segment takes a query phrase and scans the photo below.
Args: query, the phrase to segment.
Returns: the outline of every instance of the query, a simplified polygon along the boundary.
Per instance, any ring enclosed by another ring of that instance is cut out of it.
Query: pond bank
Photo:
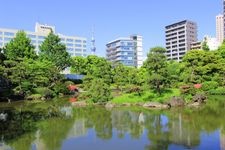
[[[123,103],[115,103],[111,102],[103,103],[98,103],[90,104],[85,101],[82,101],[72,102],[72,105],[75,107],[97,106],[100,106],[99,105],[103,106],[108,109],[116,107],[130,107],[135,106],[152,109],[168,109],[172,107],[200,107],[200,106],[205,104],[207,100],[207,97],[203,95],[199,94],[194,97],[193,98],[192,102],[188,103],[184,103],[186,102],[180,97],[174,97],[172,98],[168,101],[164,103],[156,102],[151,102],[153,101],[148,102],[144,102],[130,103],[125,102]]]

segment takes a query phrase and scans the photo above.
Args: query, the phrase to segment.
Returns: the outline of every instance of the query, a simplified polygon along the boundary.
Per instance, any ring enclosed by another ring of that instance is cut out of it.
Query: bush
[[[53,88],[54,91],[56,95],[59,95],[61,93],[65,95],[69,94],[70,92],[68,88],[68,85],[69,87],[70,83],[65,83],[67,82],[63,83],[60,82],[56,84]]]
[[[39,94],[33,94],[29,96],[25,99],[30,100],[41,100],[41,97],[43,97]]]
[[[110,101],[112,99],[110,87],[109,85],[105,83],[103,79],[95,79],[91,81],[90,82],[88,85],[85,85],[85,89],[87,89],[87,91],[88,92],[84,93],[83,97],[85,97],[92,101],[92,102],[96,103],[100,103]]]
[[[54,96],[54,92],[51,90],[45,87],[38,87],[40,88],[35,88],[34,90],[34,94],[39,94],[43,97],[47,99],[53,98]]]
[[[197,93],[198,89],[197,89],[192,85],[185,85],[180,87],[180,91],[182,95],[190,95],[188,94],[195,95]]]
[[[223,87],[218,87],[220,88],[210,90],[208,91],[210,95],[225,95],[225,88]]]
[[[214,81],[206,81],[208,82],[204,82],[202,86],[202,90],[205,91],[207,91],[215,89],[218,87],[218,83]]]

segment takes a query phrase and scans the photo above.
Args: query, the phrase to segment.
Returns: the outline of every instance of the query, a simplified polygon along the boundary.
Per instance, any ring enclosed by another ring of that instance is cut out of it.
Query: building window
[[[86,40],[83,40],[83,43],[86,43]]]
[[[82,54],[80,53],[75,53],[75,56],[82,56]]]
[[[74,49],[72,48],[67,48],[67,51],[74,51]]]
[[[75,44],[75,47],[82,47],[82,45],[80,44]]]
[[[14,36],[15,34],[11,32],[5,32],[4,35],[7,36]]]
[[[40,40],[44,40],[45,38],[45,36],[38,36],[39,41]]]
[[[0,41],[2,41],[2,37],[0,37]]]
[[[0,35],[2,35],[2,32],[0,32]]]
[[[81,52],[83,50],[81,49],[76,48],[75,51],[77,52]]]
[[[31,42],[32,44],[36,44],[36,40],[32,40]]]
[[[64,41],[65,41],[65,38],[62,38],[59,40]]]
[[[75,40],[76,43],[81,43],[83,41],[79,40]]]
[[[11,41],[13,39],[11,38],[4,37],[6,38],[3,39],[7,42]]]
[[[36,35],[28,34],[28,37],[32,39],[36,38]]]
[[[73,44],[67,43],[66,46],[71,47],[73,47]]]
[[[73,39],[68,39],[65,41],[69,42],[73,42]]]
[[[129,46],[133,46],[133,43],[129,42],[126,44]]]

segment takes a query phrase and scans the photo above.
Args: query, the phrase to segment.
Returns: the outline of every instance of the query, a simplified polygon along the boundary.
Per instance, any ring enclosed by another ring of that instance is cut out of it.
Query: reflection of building
[[[73,125],[69,132],[68,133],[67,139],[68,138],[78,137],[85,136],[87,133],[87,127],[85,126],[86,122],[86,119],[85,118],[81,118],[83,119],[76,120]]]
[[[66,45],[67,51],[71,56],[85,56],[87,55],[86,44],[87,39],[82,37],[68,36],[58,34],[60,38],[62,43]],[[39,51],[39,47],[44,40],[51,31],[56,34],[55,32],[55,28],[54,26],[44,25],[37,23],[36,22],[35,31],[36,32],[25,31],[28,37],[31,39],[31,43],[35,46],[35,50],[38,52]],[[11,29],[6,29],[0,28],[0,48],[4,47],[11,39],[13,39],[18,31],[19,30]]]
[[[179,114],[178,118],[174,119],[175,120],[170,120],[171,122],[170,130],[171,134],[171,139],[170,139],[174,144],[181,145],[188,147],[190,147],[197,146],[200,142],[200,140],[199,133],[195,131],[190,127],[185,124],[182,118],[182,116],[183,115]]]
[[[221,131],[220,134],[220,148],[221,150],[225,150],[225,133],[224,135]]]
[[[107,60],[111,61],[113,63],[117,63],[119,62],[127,66],[141,67],[143,63],[143,55],[142,40],[142,36],[138,35],[133,35],[129,37],[131,38],[120,38],[110,42],[105,46],[107,46],[106,53]]]
[[[34,140],[32,144],[33,146],[34,148],[35,146],[35,150],[47,150],[46,146],[43,139],[40,138],[40,133],[41,135],[40,130],[37,130],[35,135],[36,139]]]
[[[5,142],[0,142],[0,150],[12,150],[12,148],[4,143]]]
[[[167,50],[166,55],[168,60],[172,60],[181,61],[186,52],[191,49],[191,43],[196,42],[197,42],[197,24],[194,22],[186,20],[185,20],[166,26],[165,28],[166,44],[166,48]]]

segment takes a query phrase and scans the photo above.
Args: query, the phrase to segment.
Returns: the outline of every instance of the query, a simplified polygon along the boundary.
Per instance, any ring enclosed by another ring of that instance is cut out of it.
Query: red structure
[[[194,88],[199,89],[202,87],[202,84],[196,84],[195,83]]]
[[[69,85],[68,88],[70,91],[78,91],[78,90],[77,86],[73,85]]]
[[[77,98],[70,98],[69,101],[72,102],[76,102],[77,100]]]

